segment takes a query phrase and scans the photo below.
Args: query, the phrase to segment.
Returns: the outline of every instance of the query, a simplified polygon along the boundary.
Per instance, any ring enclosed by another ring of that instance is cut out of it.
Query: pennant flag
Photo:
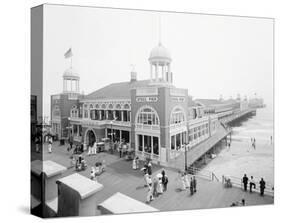
[[[64,56],[66,59],[72,57],[73,56],[72,52],[72,48],[69,48],[65,54],[64,55]]]

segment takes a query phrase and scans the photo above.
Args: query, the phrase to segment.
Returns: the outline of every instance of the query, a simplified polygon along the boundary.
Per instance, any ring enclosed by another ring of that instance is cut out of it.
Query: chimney
[[[137,81],[137,72],[135,71],[131,71],[131,80],[130,81],[132,82]]]

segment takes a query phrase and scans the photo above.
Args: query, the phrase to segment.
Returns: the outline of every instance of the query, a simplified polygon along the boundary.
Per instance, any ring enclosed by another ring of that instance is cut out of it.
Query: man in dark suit
[[[259,181],[260,187],[260,195],[263,196],[264,194],[265,185],[267,184],[265,182],[262,177],[260,183]]]
[[[244,176],[242,180],[244,187],[244,191],[247,191],[248,178],[246,174],[244,174]]]

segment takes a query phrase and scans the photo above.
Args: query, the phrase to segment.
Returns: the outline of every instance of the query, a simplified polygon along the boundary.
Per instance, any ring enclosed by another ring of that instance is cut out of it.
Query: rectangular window
[[[153,154],[159,155],[159,138],[157,137],[153,137]]]
[[[171,149],[174,150],[175,148],[175,136],[173,136],[175,135],[171,136]]]
[[[151,153],[151,147],[152,145],[151,140],[151,136],[144,135],[144,152],[149,153]]]
[[[143,136],[142,135],[138,135],[138,149],[139,151],[143,151]]]
[[[181,145],[179,144],[181,143],[180,138],[180,134],[177,134],[176,137],[176,149],[179,150]]]

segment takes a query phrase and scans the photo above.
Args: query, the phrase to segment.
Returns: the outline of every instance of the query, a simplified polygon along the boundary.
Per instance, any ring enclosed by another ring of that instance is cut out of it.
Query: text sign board
[[[184,102],[185,100],[185,98],[183,97],[172,97],[172,101],[177,102]]]
[[[143,102],[157,102],[158,100],[158,98],[156,97],[137,97],[136,100],[136,102],[140,102],[138,103]]]

